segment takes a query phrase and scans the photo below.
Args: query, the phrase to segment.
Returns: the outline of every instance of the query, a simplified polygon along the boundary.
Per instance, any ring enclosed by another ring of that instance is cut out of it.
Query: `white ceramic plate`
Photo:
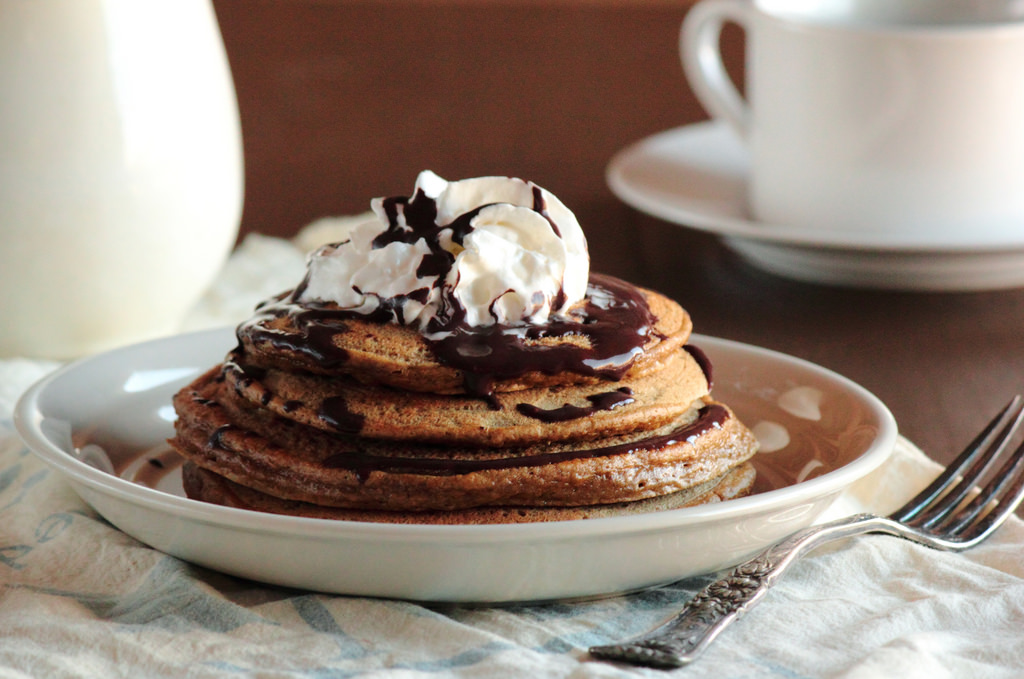
[[[773,273],[800,280],[864,287],[915,290],[978,290],[1024,286],[1024,228],[1015,240],[987,231],[981,223],[977,228],[938,234],[831,230],[759,222],[750,217],[746,203],[749,162],[745,149],[732,131],[721,122],[707,122],[671,129],[636,142],[613,156],[605,173],[610,188],[622,201],[657,218],[723,236],[727,245],[752,264]]]
[[[72,363],[28,389],[17,406],[14,423],[30,449],[63,474],[82,498],[119,529],[164,552],[216,570],[264,582],[319,591],[429,601],[493,602],[530,601],[594,596],[639,589],[730,566],[816,519],[846,487],[878,467],[889,456],[897,436],[893,417],[878,399],[852,382],[813,364],[755,347],[702,336],[693,339],[714,361],[714,392],[763,438],[765,450],[755,457],[760,476],[756,495],[717,504],[643,515],[571,522],[485,526],[413,526],[321,520],[263,514],[192,501],[183,496],[179,478],[168,474],[154,489],[122,477],[92,460],[111,460],[118,473],[162,454],[175,417],[169,401],[176,390],[221,359],[235,343],[231,329],[182,335],[131,346]],[[90,455],[100,444],[107,455]]]

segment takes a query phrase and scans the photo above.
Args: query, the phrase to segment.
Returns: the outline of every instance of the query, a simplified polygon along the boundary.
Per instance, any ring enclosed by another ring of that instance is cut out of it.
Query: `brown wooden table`
[[[706,118],[682,77],[676,50],[678,29],[689,3],[646,0],[465,1],[215,0],[240,102],[247,166],[243,230],[288,236],[316,217],[364,211],[373,196],[409,194],[418,171],[429,168],[450,179],[498,173],[532,179],[557,195],[578,215],[589,238],[593,267],[662,291],[679,300],[692,314],[698,332],[761,345],[814,361],[860,382],[889,404],[904,434],[939,461],[947,461],[1012,394],[1024,388],[1024,290],[977,293],[908,293],[845,289],[792,282],[758,271],[739,261],[713,237],[647,217],[617,201],[604,182],[604,169],[614,152],[646,135]],[[741,72],[742,44],[737,31],[724,38],[734,72]]]

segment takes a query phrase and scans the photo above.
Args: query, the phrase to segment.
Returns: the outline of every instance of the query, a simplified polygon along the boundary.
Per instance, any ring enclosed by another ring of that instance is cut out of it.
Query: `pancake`
[[[581,307],[578,322],[549,325],[541,337],[527,337],[522,344],[532,349],[539,358],[571,349],[582,357],[596,350],[594,343],[609,344],[597,359],[608,364],[584,371],[571,360],[562,360],[560,369],[513,370],[508,376],[483,356],[469,356],[460,363],[459,346],[451,351],[443,351],[459,337],[445,338],[433,342],[413,327],[355,316],[330,303],[297,305],[284,296],[261,307],[253,318],[237,328],[240,347],[251,366],[334,376],[348,374],[359,380],[406,390],[441,394],[480,393],[466,382],[472,379],[476,364],[486,367],[489,391],[500,392],[570,383],[599,383],[609,378],[636,377],[658,371],[687,342],[693,326],[689,315],[675,302],[655,292],[639,289],[611,277],[594,275],[586,307]],[[618,333],[598,333],[606,326],[629,325],[631,316],[643,316],[632,324],[644,331],[634,346],[617,348],[610,339]],[[602,308],[608,298],[616,300],[609,309]],[[479,351],[494,351],[499,347],[481,346]]]
[[[577,507],[487,507],[449,511],[393,512],[335,508],[278,498],[232,482],[189,461],[183,468],[183,482],[189,497],[224,506],[262,512],[310,518],[385,523],[461,525],[579,520],[657,512],[725,501],[747,495],[753,486],[756,473],[751,463],[744,463],[720,477],[690,489],[635,502]]]
[[[327,431],[360,434],[368,438],[454,445],[508,446],[609,436],[668,424],[691,408],[693,403],[709,393],[707,379],[698,360],[686,351],[676,351],[657,372],[612,382],[558,385],[495,393],[491,404],[479,398],[402,391],[389,387],[365,384],[347,376],[333,377],[251,367],[237,351],[225,363],[224,376],[234,395],[285,419]]]

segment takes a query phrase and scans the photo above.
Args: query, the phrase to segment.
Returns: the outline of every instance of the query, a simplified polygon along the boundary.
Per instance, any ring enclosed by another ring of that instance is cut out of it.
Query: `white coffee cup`
[[[751,217],[761,222],[862,234],[885,234],[924,244],[968,228],[986,243],[1024,238],[1024,15],[1019,3],[976,0],[702,0],[686,15],[679,46],[684,68],[694,93],[712,116],[730,124],[745,142],[751,162],[748,200]],[[726,22],[738,23],[746,33],[745,97],[736,89],[722,63],[719,36]]]

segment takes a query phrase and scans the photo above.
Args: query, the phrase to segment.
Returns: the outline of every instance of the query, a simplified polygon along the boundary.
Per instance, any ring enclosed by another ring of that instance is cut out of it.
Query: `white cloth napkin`
[[[711,576],[695,578],[650,591],[588,602],[496,607],[423,606],[413,603],[316,594],[262,585],[205,570],[152,550],[110,526],[82,502],[56,472],[49,470],[24,447],[12,429],[11,412],[19,393],[56,364],[16,359],[0,363],[0,677],[524,677],[532,679],[555,677],[863,677],[1020,677],[1024,669],[1024,525],[1015,517],[985,544],[965,554],[938,553],[888,536],[868,536],[825,547],[797,564],[761,605],[725,633],[695,665],[671,673],[591,661],[585,648],[637,635],[676,612]],[[189,329],[234,322],[248,316],[256,302],[293,284],[301,274],[309,239],[327,240],[337,221],[308,230],[300,247],[283,240],[251,236],[238,248],[217,283],[185,325]],[[843,496],[830,513],[892,510],[933,477],[938,467],[906,440],[900,439],[892,460]]]

